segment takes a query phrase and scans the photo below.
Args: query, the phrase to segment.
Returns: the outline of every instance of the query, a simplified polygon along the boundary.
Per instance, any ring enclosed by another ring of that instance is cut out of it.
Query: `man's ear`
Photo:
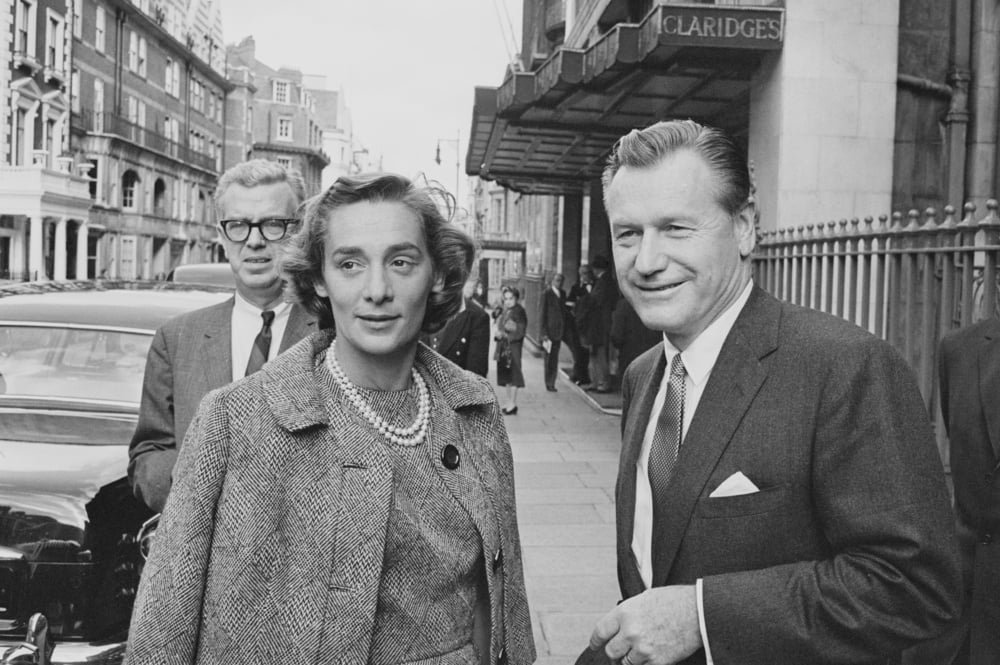
[[[746,258],[750,256],[755,248],[757,236],[757,226],[758,216],[755,202],[751,196],[734,218],[735,228],[739,251],[741,258]]]

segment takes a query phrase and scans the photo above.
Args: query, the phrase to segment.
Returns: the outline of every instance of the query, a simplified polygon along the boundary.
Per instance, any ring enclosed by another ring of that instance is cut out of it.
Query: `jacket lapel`
[[[643,591],[643,585],[631,545],[633,537],[636,488],[637,479],[636,464],[641,450],[646,429],[654,404],[655,398],[665,370],[665,359],[662,344],[654,346],[655,355],[643,364],[643,371],[635,380],[636,394],[630,402],[622,436],[623,444],[620,461],[616,513],[618,556],[622,591],[627,598]]]
[[[994,325],[987,331],[985,342],[980,348],[979,363],[980,373],[979,396],[981,401],[982,411],[986,420],[989,437],[995,459],[1000,463],[1000,325]]]
[[[299,341],[318,329],[316,325],[316,320],[301,305],[293,304],[290,311],[289,318],[279,348],[279,353],[282,353]]]
[[[469,317],[468,310],[463,310],[455,315],[437,334],[438,339],[437,350],[439,354],[446,356],[462,333],[465,331],[467,322]]]
[[[205,343],[200,345],[197,353],[199,360],[197,367],[201,368],[210,390],[232,383],[232,351],[231,334],[234,297],[205,311],[205,318],[201,322]]]
[[[665,496],[656,498],[670,508],[661,512],[661,519],[653,526],[653,538],[659,543],[657,560],[652,563],[659,576],[652,581],[654,586],[665,585],[697,501],[718,461],[767,376],[767,370],[760,360],[776,348],[781,309],[779,303],[756,286],[722,348],[681,446],[676,470]]]

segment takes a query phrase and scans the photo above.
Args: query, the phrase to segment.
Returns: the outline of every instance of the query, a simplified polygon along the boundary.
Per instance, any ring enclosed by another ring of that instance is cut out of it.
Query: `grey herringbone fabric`
[[[386,550],[393,491],[392,461],[383,444],[350,405],[326,401],[318,368],[331,339],[330,333],[316,333],[269,363],[262,371],[207,395],[180,451],[174,483],[136,601],[125,662],[133,665],[152,663],[246,664],[255,663],[376,663],[370,651]],[[515,510],[512,455],[495,397],[486,380],[462,370],[421,345],[416,362],[425,369],[432,400],[432,432],[422,449],[438,477],[475,525],[483,553],[504,552],[503,565],[486,573],[491,619],[491,663],[503,652],[513,665],[527,665],[536,658],[524,586]],[[448,444],[460,449],[462,463],[454,470],[445,469],[440,456]]]

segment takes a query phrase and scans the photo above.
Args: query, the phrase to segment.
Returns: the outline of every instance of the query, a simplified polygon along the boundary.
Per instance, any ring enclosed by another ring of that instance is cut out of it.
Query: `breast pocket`
[[[707,497],[699,499],[696,508],[697,516],[710,519],[747,516],[766,513],[776,509],[787,502],[790,489],[789,485],[783,484],[762,489],[756,493],[724,497]]]

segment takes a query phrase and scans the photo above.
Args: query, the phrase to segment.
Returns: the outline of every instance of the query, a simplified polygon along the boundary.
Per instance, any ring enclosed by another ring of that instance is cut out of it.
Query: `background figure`
[[[485,312],[488,308],[486,290],[480,279],[475,279],[471,297]],[[467,298],[471,296],[466,295]]]
[[[1000,380],[1000,320],[990,319],[946,335],[940,346],[940,394],[942,414],[948,434],[960,550],[963,562],[965,601],[963,616],[959,624],[935,645],[925,645],[939,654],[943,647],[950,656],[957,652],[953,660],[907,659],[907,663],[953,663],[957,665],[992,665],[1000,663],[1000,561],[996,541],[1000,528]]]
[[[370,174],[341,178],[307,205],[303,225],[285,261],[290,293],[328,328],[312,335],[251,376],[210,394],[204,401],[177,463],[176,490],[171,494],[141,580],[126,651],[126,663],[313,663],[331,660],[376,665],[421,662],[455,665],[530,665],[535,657],[518,540],[511,449],[494,393],[485,379],[458,368],[418,342],[421,332],[434,332],[458,309],[473,254],[472,239],[446,222],[430,194],[399,175]],[[295,630],[276,630],[275,619],[293,622]]]
[[[634,309],[625,298],[621,298],[616,304],[612,317],[610,332],[611,343],[618,349],[618,361],[619,375],[623,375],[630,363],[642,353],[663,341],[663,336],[661,332],[651,330],[644,325]]]
[[[548,341],[549,347],[545,352],[544,371],[544,379],[547,390],[553,392],[557,390],[555,386],[557,374],[560,348],[564,335],[565,326],[564,319],[564,304],[566,295],[562,288],[563,278],[562,274],[557,273],[552,276],[550,286],[544,291],[542,303],[541,334],[543,345]]]
[[[508,415],[516,415],[518,410],[517,403],[518,388],[525,386],[521,363],[524,338],[527,326],[527,317],[526,312],[519,302],[519,290],[515,287],[504,287],[502,291],[502,310],[497,317],[495,338],[497,342],[495,356],[497,363],[497,386],[506,386],[507,401],[501,412]]]
[[[590,263],[594,273],[594,284],[588,298],[590,313],[588,319],[588,338],[590,342],[590,373],[594,384],[592,390],[599,393],[611,392],[611,383],[609,349],[611,316],[618,297],[618,291],[612,274],[609,269],[610,263],[606,256],[596,255]]]
[[[567,301],[572,303],[573,317],[578,342],[574,351],[573,381],[578,385],[585,386],[591,384],[590,369],[590,329],[591,307],[589,295],[593,285],[594,277],[592,269],[587,265],[581,265],[578,271],[578,282],[572,287]]]
[[[929,419],[912,369],[888,343],[842,319],[777,300],[751,281],[756,215],[746,158],[728,134],[688,121],[661,122],[622,137],[613,148],[602,180],[620,288],[646,326],[664,332],[664,342],[636,358],[623,376],[622,445],[616,493],[617,559],[622,601],[595,625],[590,646],[627,665],[716,662],[746,665],[830,665],[896,662],[902,649],[940,633],[957,614],[961,592],[959,560],[947,490]]]
[[[461,308],[458,313],[450,318],[442,329],[434,333],[424,335],[423,340],[430,347],[462,368],[485,377],[488,371],[490,336],[490,316],[473,298],[476,282],[471,280],[466,282]]]
[[[138,422],[129,450],[129,479],[136,496],[157,513],[163,509],[171,484],[171,475],[181,442],[202,398],[209,392],[244,376],[315,330],[315,319],[300,307],[283,301],[283,283],[279,271],[279,251],[298,226],[297,210],[304,196],[304,182],[298,173],[263,159],[237,164],[220,177],[214,200],[223,240],[236,283],[235,297],[224,302],[188,313],[167,322],[156,332],[147,357]]]

